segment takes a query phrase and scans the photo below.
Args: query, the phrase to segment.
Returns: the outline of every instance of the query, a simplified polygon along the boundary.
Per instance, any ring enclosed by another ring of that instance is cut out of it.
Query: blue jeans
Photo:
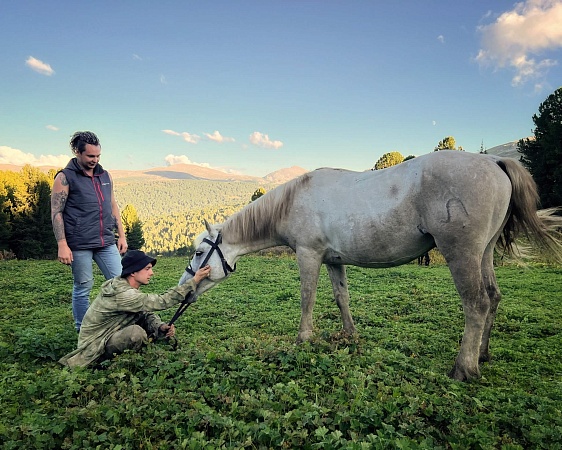
[[[116,245],[99,248],[83,250],[76,250],[72,251],[73,259],[71,266],[73,277],[72,307],[76,330],[79,331],[81,326],[82,320],[89,306],[89,298],[94,282],[92,260],[94,260],[106,279],[109,279],[120,275],[122,270],[121,261],[121,256],[118,251]]]

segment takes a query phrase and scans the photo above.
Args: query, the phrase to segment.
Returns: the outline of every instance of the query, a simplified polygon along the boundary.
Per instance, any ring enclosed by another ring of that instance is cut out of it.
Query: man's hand
[[[165,336],[165,337],[169,338],[174,337],[175,333],[175,327],[172,323],[172,326],[165,323],[159,327],[159,329],[162,333],[166,333]]]
[[[194,281],[197,285],[203,279],[209,277],[211,272],[211,268],[208,264],[206,266],[199,269],[198,269],[193,278]]]
[[[118,250],[121,255],[124,255],[128,249],[128,244],[125,236],[118,238],[117,245]]]
[[[66,239],[58,242],[58,260],[62,263],[66,265],[70,265],[73,261],[73,255],[71,250],[66,243]]]

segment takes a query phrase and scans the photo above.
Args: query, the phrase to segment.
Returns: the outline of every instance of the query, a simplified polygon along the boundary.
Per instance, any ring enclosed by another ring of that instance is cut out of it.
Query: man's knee
[[[119,354],[127,350],[132,350],[136,351],[140,350],[143,344],[148,339],[146,331],[138,325],[132,325],[114,334],[107,342],[105,352],[108,357],[115,354]]]
[[[138,325],[133,325],[129,328],[131,328],[130,339],[131,345],[134,350],[139,350],[144,342],[148,341],[148,337],[146,332],[143,328]]]
[[[84,293],[89,293],[92,289],[94,285],[94,278],[86,279],[85,280],[81,279],[76,279],[75,277],[74,282],[74,288],[75,292]]]

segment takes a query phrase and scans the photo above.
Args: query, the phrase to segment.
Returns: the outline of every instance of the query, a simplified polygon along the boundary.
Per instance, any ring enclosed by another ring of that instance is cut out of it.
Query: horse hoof
[[[303,343],[303,342],[311,340],[312,336],[312,332],[299,332],[296,341],[296,343],[299,344]]]
[[[461,373],[454,368],[448,373],[449,378],[454,379],[452,380],[460,381],[462,382],[467,380],[467,378]]]
[[[462,369],[455,365],[448,375],[450,378],[461,382],[468,381],[472,379],[479,378],[480,375],[478,371],[475,372],[464,369]]]
[[[486,363],[487,363],[491,362],[491,358],[490,354],[485,354],[487,355],[481,355],[478,360],[479,364]]]

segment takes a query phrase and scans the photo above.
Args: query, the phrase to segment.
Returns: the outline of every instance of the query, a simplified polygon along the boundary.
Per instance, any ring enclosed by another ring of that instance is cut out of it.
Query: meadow
[[[240,259],[236,274],[198,299],[177,322],[179,346],[175,352],[166,341],[150,344],[141,354],[126,353],[94,369],[66,370],[55,361],[75,347],[77,338],[71,320],[71,270],[55,261],[0,261],[0,447],[4,449],[265,449],[290,448],[315,449],[562,449],[562,267],[538,264],[498,266],[498,280],[503,296],[491,340],[492,362],[481,367],[482,378],[462,384],[446,377],[457,354],[463,330],[463,313],[447,266],[410,264],[391,269],[348,268],[351,305],[358,333],[351,338],[340,334],[341,323],[326,272],[323,268],[315,311],[315,336],[311,342],[295,345],[300,314],[298,269],[294,256],[251,255]],[[159,258],[151,284],[142,289],[146,292],[163,292],[177,282],[187,262],[185,258]],[[161,313],[162,318],[172,317],[174,309]],[[95,292],[103,280],[97,273]]]

